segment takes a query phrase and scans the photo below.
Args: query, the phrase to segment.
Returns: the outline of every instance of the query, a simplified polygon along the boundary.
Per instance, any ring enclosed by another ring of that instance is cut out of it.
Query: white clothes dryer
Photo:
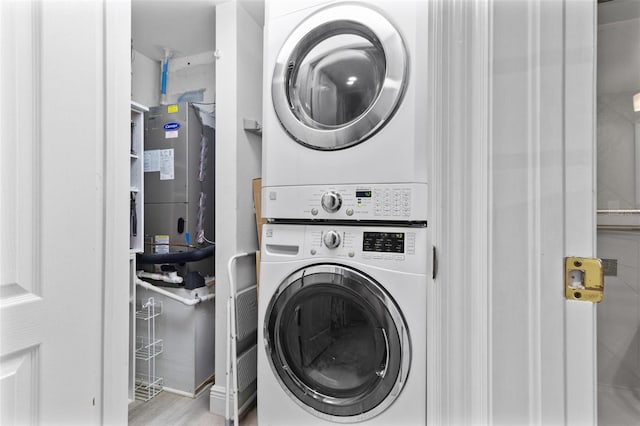
[[[302,219],[344,219],[422,221],[427,217],[427,184],[430,143],[427,133],[427,90],[429,78],[427,70],[427,2],[413,0],[391,1],[335,1],[301,7],[299,3],[274,1],[266,3],[263,140],[263,216],[269,218]],[[359,206],[357,194],[385,193],[409,194],[405,208],[385,210],[380,197],[380,209],[374,213],[372,198],[370,206]]]
[[[426,227],[377,227],[265,224],[263,234],[261,270],[258,309],[259,320],[258,381],[258,417],[261,425],[270,426],[303,425],[307,426],[352,423],[367,425],[417,425],[426,423],[427,366],[426,362],[427,290],[431,282],[431,248]]]

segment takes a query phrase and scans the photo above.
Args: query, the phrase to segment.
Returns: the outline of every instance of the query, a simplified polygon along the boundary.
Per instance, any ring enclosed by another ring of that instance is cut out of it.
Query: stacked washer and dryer
[[[269,222],[263,227],[259,300],[258,418],[261,425],[326,425],[357,422],[368,425],[417,425],[426,423],[427,353],[427,288],[432,282],[432,251],[427,224],[428,209],[427,162],[430,147],[427,140],[426,1],[276,1],[266,2],[262,214]]]

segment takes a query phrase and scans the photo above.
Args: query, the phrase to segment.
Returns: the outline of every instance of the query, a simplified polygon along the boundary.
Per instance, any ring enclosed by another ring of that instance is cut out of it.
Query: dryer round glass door
[[[308,147],[321,150],[335,150],[349,147],[362,142],[376,133],[391,117],[399,105],[406,86],[408,61],[404,43],[399,33],[389,21],[377,11],[361,5],[348,4],[328,7],[313,14],[297,27],[284,44],[276,60],[272,84],[272,97],[276,115],[287,132],[298,142]]]
[[[395,303],[377,282],[362,273],[350,268],[334,265],[316,265],[297,271],[282,282],[267,308],[265,322],[266,349],[271,366],[279,382],[296,403],[316,416],[338,422],[357,422],[373,417],[387,408],[400,393],[409,373],[411,352],[407,326]]]

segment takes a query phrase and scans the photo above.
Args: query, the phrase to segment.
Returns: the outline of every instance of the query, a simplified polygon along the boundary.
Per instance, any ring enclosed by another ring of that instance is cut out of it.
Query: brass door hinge
[[[595,258],[565,257],[565,298],[568,300],[574,300],[598,303],[602,300],[604,291],[604,279],[603,268],[601,260]]]

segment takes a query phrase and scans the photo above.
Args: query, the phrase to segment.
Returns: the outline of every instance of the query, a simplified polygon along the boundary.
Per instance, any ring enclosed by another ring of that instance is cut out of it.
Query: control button
[[[366,253],[362,255],[363,259],[371,259],[371,255],[370,254],[366,254]]]
[[[393,258],[393,256],[391,255],[384,255],[384,259],[387,260],[392,260]]]
[[[317,253],[318,252],[314,249],[311,249],[310,253],[312,254],[310,255],[316,255]]]
[[[379,260],[383,259],[383,255],[381,254],[373,254],[372,257],[374,259]]]
[[[270,191],[272,192],[269,192],[269,199],[272,200],[276,200],[276,194],[278,194],[274,191]]]
[[[348,216],[352,216],[354,213],[353,209],[350,208],[346,210],[347,217]]]
[[[402,261],[406,258],[404,256],[400,255],[395,255],[394,258],[394,260],[398,260]]]
[[[316,208],[312,208],[311,211],[312,215],[314,215],[314,216],[318,214],[318,209]]]
[[[333,230],[326,232],[323,237],[323,241],[326,247],[330,248],[331,249],[337,248],[340,244],[340,236],[338,232],[334,230]]]
[[[338,192],[332,191],[327,191],[322,195],[321,200],[321,204],[324,210],[330,213],[333,213],[339,210],[342,204],[342,196]]]
[[[353,258],[355,255],[356,254],[352,251],[351,250],[348,254],[349,257]]]

